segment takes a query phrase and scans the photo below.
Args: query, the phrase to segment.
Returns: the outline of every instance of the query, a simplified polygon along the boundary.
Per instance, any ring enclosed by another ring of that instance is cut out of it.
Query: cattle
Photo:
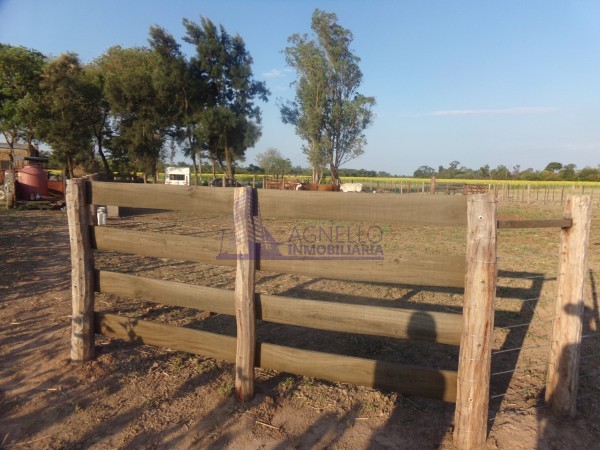
[[[295,189],[297,190],[320,191],[340,191],[340,186],[333,184],[321,184],[309,183],[305,183],[300,185],[297,185]]]
[[[340,190],[343,192],[362,192],[363,184],[361,183],[345,183],[340,186]]]

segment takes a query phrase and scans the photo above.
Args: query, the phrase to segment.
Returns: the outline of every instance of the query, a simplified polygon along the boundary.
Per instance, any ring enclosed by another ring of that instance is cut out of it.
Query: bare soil
[[[210,358],[146,346],[134,346],[97,335],[97,360],[83,364],[70,363],[70,263],[66,214],[59,211],[0,211],[0,448],[86,448],[103,449],[126,448],[344,448],[355,449],[378,448],[452,448],[453,404],[271,371],[257,369],[257,396],[249,403],[235,400],[233,366]],[[576,419],[553,418],[544,407],[543,394],[556,286],[558,230],[501,230],[499,241],[500,268],[492,376],[488,448],[557,449],[596,448],[600,437],[600,316],[595,286],[600,265],[600,228],[596,210],[590,245],[590,268],[585,310],[578,409]],[[394,307],[460,312],[462,296],[459,290],[338,281],[272,273],[258,273],[257,290],[263,293]],[[297,347],[443,369],[457,369],[457,349],[451,346],[311,330],[262,322],[258,326],[259,340]],[[96,252],[96,268],[233,290],[234,269],[178,261]],[[172,324],[234,335],[236,326],[232,317],[96,294],[96,309]],[[218,240],[232,232],[230,219],[207,214],[201,217],[171,212],[125,211],[126,217],[110,219],[108,226],[191,235],[209,235]],[[464,253],[464,229],[420,229],[383,225],[385,251]],[[501,204],[501,218],[559,218],[561,214],[558,206]],[[265,226],[280,241],[288,238],[293,227],[307,225],[266,219]]]

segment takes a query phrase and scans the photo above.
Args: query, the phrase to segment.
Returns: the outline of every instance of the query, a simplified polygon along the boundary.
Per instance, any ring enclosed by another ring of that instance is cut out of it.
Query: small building
[[[165,184],[170,185],[181,185],[190,186],[190,168],[188,167],[180,168],[182,167],[167,167],[165,170]]]

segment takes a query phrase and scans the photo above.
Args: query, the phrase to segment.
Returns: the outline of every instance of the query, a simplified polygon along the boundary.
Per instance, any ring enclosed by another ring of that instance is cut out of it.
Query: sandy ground
[[[256,399],[243,405],[233,395],[233,366],[199,356],[145,346],[135,346],[97,336],[97,360],[83,364],[70,363],[70,267],[66,215],[59,211],[0,211],[0,448],[235,448],[354,448],[452,448],[453,404],[258,369]],[[523,346],[522,350],[495,354],[493,361],[488,448],[559,449],[596,448],[600,439],[600,352],[598,300],[592,287],[599,264],[600,230],[595,226],[592,233],[589,288],[586,297],[584,340],[578,413],[575,419],[553,418],[542,405],[552,305],[555,294],[558,232],[524,230],[501,232],[501,267],[494,343],[496,351]],[[289,275],[261,274],[256,283],[260,292],[400,307],[428,307],[443,311],[460,311],[460,295],[453,291],[425,293],[420,289],[368,283],[346,283]],[[445,368],[456,369],[456,349],[421,343],[302,330],[273,324],[260,323],[259,335],[262,340],[307,348]],[[105,253],[97,255],[97,267],[135,274],[232,289],[234,270],[187,263]],[[236,331],[232,318],[97,294],[96,309],[230,334]],[[192,234],[202,231],[217,234],[231,225],[216,217],[195,218],[163,213],[127,217],[110,221],[109,225]],[[557,209],[508,205],[501,210],[505,218],[556,217]],[[386,229],[391,247],[419,243],[410,229]],[[460,249],[461,232],[450,232],[449,253]],[[273,222],[266,226],[284,236],[290,224]],[[531,326],[505,328],[530,321]],[[427,248],[426,237],[419,246]]]

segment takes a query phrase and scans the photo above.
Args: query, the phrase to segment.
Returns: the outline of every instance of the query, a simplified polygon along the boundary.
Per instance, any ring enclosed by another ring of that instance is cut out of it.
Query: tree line
[[[531,168],[522,169],[520,165],[516,165],[510,168],[505,165],[499,165],[495,168],[491,168],[488,164],[475,170],[461,165],[459,161],[451,161],[447,167],[440,165],[437,170],[429,166],[420,166],[412,175],[417,178],[429,178],[433,176],[444,179],[470,179],[493,180],[550,181],[600,181],[600,166],[596,167],[585,167],[578,170],[576,165],[571,163],[565,164],[556,161],[548,163],[543,170],[535,170]]]
[[[261,112],[254,102],[266,101],[269,92],[264,83],[254,80],[251,68],[252,60],[240,35],[232,36],[222,27],[202,17],[200,23],[182,20],[186,31],[183,41],[194,47],[194,54],[188,58],[182,52],[180,43],[166,30],[158,26],[150,27],[148,47],[123,48],[119,46],[112,47],[89,64],[83,64],[75,53],[66,53],[52,60],[35,50],[0,43],[0,128],[8,144],[26,142],[33,151],[33,141],[43,141],[52,147],[52,157],[72,175],[75,165],[90,167],[99,161],[109,176],[115,170],[139,170],[156,177],[159,162],[169,150],[181,149],[191,159],[196,169],[202,151],[216,164],[221,164],[233,178],[235,162],[243,159],[246,149],[254,145],[260,136]]]
[[[72,175],[77,166],[107,173],[141,171],[155,178],[162,162],[180,151],[191,160],[196,180],[204,157],[211,162],[213,176],[219,167],[232,179],[247,150],[257,143],[261,135],[261,111],[256,102],[266,102],[270,93],[264,82],[255,80],[252,71],[252,59],[241,36],[233,35],[202,16],[199,24],[183,18],[185,34],[181,40],[193,48],[192,56],[187,56],[174,36],[160,26],[149,27],[148,46],[128,48],[113,46],[90,63],[83,63],[75,53],[66,53],[52,59],[36,50],[0,43],[0,131],[13,151],[16,144],[26,143],[32,156],[36,151],[36,142],[44,142],[52,148],[51,160]],[[339,183],[339,166],[363,152],[365,140],[363,131],[372,121],[373,98],[360,95],[357,90],[362,78],[357,58],[349,49],[353,34],[338,24],[336,15],[315,9],[312,19],[313,36],[293,34],[284,52],[288,63],[297,73],[295,100],[280,105],[282,121],[294,125],[297,134],[306,141],[305,152],[315,178],[321,180],[326,166]]]

